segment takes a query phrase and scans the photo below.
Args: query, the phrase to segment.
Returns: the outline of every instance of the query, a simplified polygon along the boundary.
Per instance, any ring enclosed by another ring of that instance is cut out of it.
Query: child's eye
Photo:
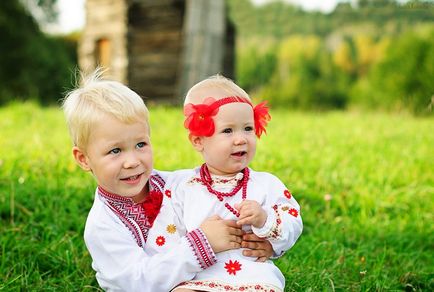
[[[231,128],[227,128],[223,130],[222,133],[226,133],[227,134],[232,133],[232,129]]]
[[[136,148],[142,148],[146,146],[146,143],[144,142],[139,142],[136,146]]]
[[[119,154],[121,152],[120,148],[115,148],[111,150],[110,149],[109,154]]]
[[[246,126],[245,129],[245,131],[253,131],[253,127],[251,126]]]

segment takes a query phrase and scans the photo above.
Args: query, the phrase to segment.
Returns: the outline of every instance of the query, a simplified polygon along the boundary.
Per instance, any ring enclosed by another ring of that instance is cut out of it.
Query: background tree
[[[33,99],[45,104],[54,102],[61,98],[61,95],[70,84],[71,71],[76,65],[75,41],[65,37],[48,36],[41,31],[34,15],[30,12],[31,8],[41,21],[53,21],[56,15],[55,0],[38,0],[22,2],[18,0],[9,0],[0,2],[0,34],[2,38],[0,45],[0,103],[4,104],[13,100],[24,100]]]

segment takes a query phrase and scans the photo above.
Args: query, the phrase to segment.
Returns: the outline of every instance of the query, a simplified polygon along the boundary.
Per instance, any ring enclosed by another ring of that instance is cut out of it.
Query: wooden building
[[[174,103],[180,103],[189,87],[198,81],[217,73],[221,73],[230,78],[234,78],[234,52],[235,34],[233,25],[228,21],[225,0],[86,0],[86,23],[79,45],[79,66],[85,72],[90,72],[98,66],[109,68],[107,75],[128,85],[143,97],[155,101],[162,101]]]

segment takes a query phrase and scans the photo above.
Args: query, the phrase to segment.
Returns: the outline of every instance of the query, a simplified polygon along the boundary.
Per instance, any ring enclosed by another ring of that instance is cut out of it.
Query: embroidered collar
[[[163,196],[162,190],[164,186],[165,182],[158,174],[153,174],[149,179],[148,183],[149,189],[149,193],[144,202],[140,203],[136,203],[130,198],[124,197],[114,194],[108,192],[99,186],[98,187],[98,195],[102,198],[104,202],[118,217],[132,233],[137,243],[142,248],[145,242],[146,242],[149,230],[152,226],[160,210],[162,202]]]

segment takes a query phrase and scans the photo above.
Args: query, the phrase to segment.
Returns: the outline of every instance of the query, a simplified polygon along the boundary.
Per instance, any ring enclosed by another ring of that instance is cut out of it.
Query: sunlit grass
[[[275,110],[266,136],[259,140],[257,154],[252,165],[253,169],[271,172],[280,177],[300,202],[305,226],[303,235],[293,249],[277,262],[287,278],[287,291],[312,290],[433,290],[433,253],[434,161],[433,148],[434,142],[433,119],[397,115],[332,112],[319,114]],[[95,184],[92,178],[75,165],[70,152],[71,145],[61,111],[56,108],[42,109],[33,104],[14,104],[0,110],[0,254],[0,290],[98,290],[82,236],[85,220],[92,203]],[[156,168],[164,170],[193,167],[200,163],[200,157],[189,145],[182,123],[182,112],[177,108],[151,108],[152,138]]]

